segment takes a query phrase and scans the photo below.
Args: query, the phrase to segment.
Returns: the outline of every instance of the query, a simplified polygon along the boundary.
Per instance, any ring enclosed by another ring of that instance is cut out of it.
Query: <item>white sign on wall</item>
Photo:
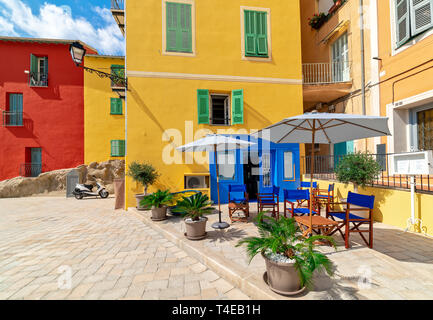
[[[404,175],[424,175],[433,174],[433,151],[423,151],[421,152],[415,152],[398,154],[394,154],[390,156],[390,161],[389,166],[391,175],[399,174]]]

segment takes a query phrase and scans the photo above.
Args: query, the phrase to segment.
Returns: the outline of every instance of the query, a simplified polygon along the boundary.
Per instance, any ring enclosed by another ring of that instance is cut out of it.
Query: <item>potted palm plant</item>
[[[198,240],[202,239],[206,237],[206,223],[208,219],[207,217],[203,217],[203,215],[212,213],[214,209],[211,207],[212,203],[207,195],[205,195],[200,192],[188,197],[183,197],[183,199],[177,203],[176,207],[171,211],[181,213],[185,219],[186,231],[185,235],[188,239],[193,240]]]
[[[314,249],[314,242],[320,240],[327,240],[335,247],[335,242],[331,237],[319,235],[304,238],[294,218],[286,218],[276,219],[266,216],[261,211],[256,219],[260,237],[250,237],[242,239],[238,242],[237,246],[246,245],[247,251],[251,261],[259,252],[265,260],[267,270],[264,276],[264,280],[272,290],[280,294],[287,295],[294,295],[302,292],[307,287],[312,287],[313,283],[313,276],[314,272],[324,270],[331,276],[333,272],[333,263],[327,256],[319,252]]]
[[[137,203],[137,210],[145,210],[145,208],[140,205],[141,202],[147,193],[147,188],[155,182],[159,176],[159,174],[155,168],[151,164],[145,163],[139,163],[135,161],[128,165],[128,170],[127,175],[131,177],[134,181],[140,184],[144,187],[144,192],[140,194],[135,195]]]
[[[166,219],[167,208],[167,204],[171,203],[173,196],[169,190],[159,190],[154,193],[147,195],[141,200],[140,205],[146,209],[151,209],[152,215],[152,220],[157,221],[161,221]]]

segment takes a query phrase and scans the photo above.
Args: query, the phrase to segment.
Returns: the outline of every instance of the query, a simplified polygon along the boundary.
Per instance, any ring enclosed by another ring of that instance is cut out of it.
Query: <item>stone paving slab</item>
[[[90,199],[80,200],[55,197],[35,197],[31,198],[0,199],[0,299],[197,299],[232,299],[236,298],[249,299],[247,295],[192,257],[154,230],[140,221],[132,214],[122,210],[113,210],[115,199]]]
[[[263,280],[265,265],[262,257],[257,256],[250,263],[244,248],[235,247],[238,240],[244,237],[257,235],[257,229],[252,221],[257,212],[252,204],[250,209],[251,217],[248,223],[235,222],[227,230],[213,230],[210,225],[218,219],[218,214],[208,215],[207,231],[208,235],[207,239],[199,241],[189,241],[184,236],[185,228],[182,218],[169,215],[169,219],[161,222],[153,222],[150,218],[150,212],[138,211],[134,208],[129,208],[128,212],[133,212],[145,223],[174,243],[200,262],[228,280],[237,287],[254,299],[433,299],[433,239],[420,235],[409,233],[405,233],[400,229],[380,223],[374,223],[374,249],[367,248],[357,234],[351,234],[351,249],[345,249],[343,240],[339,234],[334,235],[337,245],[337,252],[326,246],[320,246],[320,250],[329,256],[336,266],[336,272],[332,278],[325,275],[316,275],[315,288],[299,296],[287,298],[273,293],[266,285]],[[227,209],[225,204],[222,215],[224,221],[229,221]]]

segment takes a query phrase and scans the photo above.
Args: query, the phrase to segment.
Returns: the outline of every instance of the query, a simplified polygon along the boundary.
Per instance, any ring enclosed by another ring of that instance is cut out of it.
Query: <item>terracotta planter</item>
[[[186,231],[185,235],[188,239],[193,240],[199,240],[205,238],[207,234],[206,231],[206,225],[208,218],[206,217],[202,217],[200,221],[189,221],[185,218]]]
[[[151,210],[152,216],[152,220],[155,221],[161,221],[166,219],[167,217],[166,215],[167,211],[167,207],[165,206],[157,208],[152,208]]]
[[[142,206],[140,204],[141,200],[143,200],[145,196],[144,192],[143,194],[136,194],[135,196],[137,204],[136,208],[139,210],[147,210]]]
[[[266,266],[267,271],[265,276],[265,280],[270,288],[273,291],[283,295],[294,295],[302,292],[305,288],[301,288],[301,284],[298,272],[295,267],[293,263],[288,263],[278,262],[268,259],[262,251],[262,255],[265,260]]]

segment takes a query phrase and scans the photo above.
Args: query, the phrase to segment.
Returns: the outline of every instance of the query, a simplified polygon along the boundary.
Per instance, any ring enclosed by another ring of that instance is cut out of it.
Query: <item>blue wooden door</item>
[[[23,99],[23,95],[21,94],[10,94],[9,97],[9,111],[10,113],[9,118],[9,122],[8,124],[12,126],[22,126]]]
[[[34,177],[38,176],[41,172],[42,162],[41,152],[41,148],[31,148],[31,176]]]

